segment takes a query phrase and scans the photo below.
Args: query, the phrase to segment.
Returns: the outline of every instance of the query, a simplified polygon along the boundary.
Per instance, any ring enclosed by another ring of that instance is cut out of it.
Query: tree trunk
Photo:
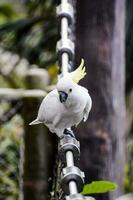
[[[25,131],[24,136],[24,143],[25,147],[24,152],[24,169],[23,182],[24,200],[47,200],[50,192],[52,188],[53,172],[53,167],[55,163],[55,157],[57,149],[56,150],[57,144],[57,139],[55,135],[50,133],[46,127],[42,124],[31,126],[29,126],[29,123],[34,120],[37,116],[38,109],[42,100],[44,96],[40,97],[36,95],[36,97],[32,95],[30,96],[32,97],[25,97],[23,100],[24,105],[23,107],[24,131]],[[42,88],[44,84],[44,80],[42,75],[42,71],[41,70],[39,75],[39,72],[33,75],[32,74],[27,77],[28,84],[28,88],[33,89],[37,87],[37,79],[38,81],[38,88]]]
[[[124,51],[125,28],[124,24],[125,20],[125,0],[95,0],[91,1],[87,0],[81,1],[77,1],[77,12],[76,35],[76,63],[79,64],[81,58],[85,58],[85,65],[87,69],[87,76],[82,82],[85,87],[87,87],[92,98],[93,106],[87,123],[83,124],[79,127],[77,136],[81,142],[81,162],[80,162],[82,170],[85,171],[86,178],[86,182],[90,182],[94,180],[112,180],[118,184],[118,188],[117,191],[102,195],[97,195],[97,200],[113,200],[122,193],[123,174],[123,170],[125,159],[125,111],[124,86],[125,82],[124,78],[125,74],[124,67],[125,58]]]

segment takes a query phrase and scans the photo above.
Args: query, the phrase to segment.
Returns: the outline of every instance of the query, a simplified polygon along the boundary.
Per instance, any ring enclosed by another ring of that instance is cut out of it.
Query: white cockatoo
[[[92,106],[92,101],[87,89],[79,85],[78,83],[86,74],[84,64],[84,60],[82,59],[80,66],[74,71],[70,73],[68,73],[62,77],[60,77],[58,81],[55,89],[49,93],[48,94],[43,100],[41,104],[39,109],[37,118],[32,122],[31,121],[30,125],[40,124],[38,123],[44,123],[49,129],[52,133],[56,133],[58,137],[62,137],[65,129],[68,129],[73,126],[77,126],[83,119],[84,123],[87,119]]]

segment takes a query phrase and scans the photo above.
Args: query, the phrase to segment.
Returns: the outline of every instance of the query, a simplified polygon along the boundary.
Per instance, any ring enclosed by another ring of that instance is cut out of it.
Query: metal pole
[[[68,71],[68,54],[67,53],[63,53],[62,56],[62,71],[63,77]]]
[[[59,156],[61,161],[66,163],[66,167],[63,168],[62,171],[61,185],[64,192],[66,196],[66,200],[84,200],[87,198],[80,194],[81,190],[82,191],[84,183],[84,174],[79,168],[74,165],[78,159],[80,152],[79,146],[79,142],[74,138],[70,136],[64,135],[64,136],[61,140],[60,138],[59,146],[58,151],[59,149]],[[71,61],[72,62],[73,61],[74,53],[74,46],[73,42],[69,38],[69,34],[68,30],[70,23],[73,23],[73,8],[69,1],[68,3],[68,0],[61,0],[61,4],[57,7],[57,14],[60,20],[61,28],[61,37],[60,41],[57,42],[57,47],[59,63],[61,70],[63,76],[67,74],[69,70],[68,70],[70,62]],[[69,131],[71,130],[69,127]]]
[[[66,154],[66,158],[67,166],[70,167],[74,165],[73,154],[71,151],[67,151]]]
[[[73,43],[69,38],[68,27],[69,29],[69,24],[72,23],[73,19],[73,9],[70,3],[68,3],[68,0],[61,0],[61,5],[57,7],[57,14],[59,15],[61,22],[61,39],[57,44],[57,48],[59,55],[59,59],[61,66],[62,75],[64,76],[68,71],[69,62],[72,61],[74,52],[74,47]],[[82,188],[83,183],[83,179],[82,174],[78,168],[74,166],[74,154],[76,157],[76,153],[78,148],[78,146],[76,146],[76,151],[75,150],[74,152],[75,146],[72,140],[69,144],[69,141],[65,141],[62,145],[60,151],[62,151],[61,149],[63,149],[65,155],[66,161],[66,169],[65,167],[63,171],[64,175],[62,181],[63,187],[66,192],[67,195],[69,194],[71,197],[71,198],[76,199],[76,197],[74,196],[73,198],[73,195],[77,195],[79,196],[81,194],[77,193],[82,190],[78,188],[80,184]],[[65,151],[65,149],[68,144],[69,148]],[[80,196],[80,199],[83,200],[83,198],[84,197]],[[73,151],[68,149],[72,147]],[[64,188],[68,188],[68,190],[66,189]],[[66,197],[67,200],[67,196]]]
[[[66,17],[62,17],[61,22],[61,31],[62,45],[64,46],[67,41],[68,37],[68,19]],[[61,60],[62,74],[65,75],[68,71],[68,66],[69,58],[68,53],[64,52],[63,54],[62,52],[62,62]],[[65,6],[67,2],[67,0],[62,0],[62,9],[65,9]]]
[[[67,41],[68,37],[68,18],[64,17],[61,20],[61,33],[62,43],[64,46]],[[68,71],[69,56],[68,53],[64,52],[63,54],[62,52],[62,61],[61,63],[63,77]],[[71,151],[67,151],[66,154],[66,159],[67,167],[75,166],[74,165],[73,153]],[[70,194],[74,194],[78,193],[77,186],[75,182],[76,181],[71,181],[68,183],[69,185]],[[61,3],[62,3],[62,7],[65,7],[62,9],[65,9],[66,2],[67,3],[69,2],[66,0],[62,0]]]
[[[71,181],[70,183],[69,181],[69,185],[70,195],[73,194],[77,194],[78,193],[77,189],[77,185],[76,185],[75,181]]]
[[[64,17],[61,19],[61,36],[63,41],[67,39],[68,39],[68,19]]]
[[[66,159],[67,167],[75,166],[74,165],[73,153],[71,151],[67,151],[66,154]],[[77,189],[77,185],[76,185],[75,181],[71,181],[70,180],[69,185],[70,194],[74,194],[78,193]]]

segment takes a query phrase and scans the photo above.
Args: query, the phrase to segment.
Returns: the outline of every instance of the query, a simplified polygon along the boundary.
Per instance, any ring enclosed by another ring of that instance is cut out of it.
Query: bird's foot
[[[66,129],[65,129],[63,134],[71,137],[75,138],[75,136],[72,130]]]

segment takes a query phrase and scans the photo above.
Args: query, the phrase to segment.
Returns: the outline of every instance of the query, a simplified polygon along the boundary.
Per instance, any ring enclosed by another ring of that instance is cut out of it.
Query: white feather
[[[30,125],[34,125],[42,123],[41,122],[37,120],[39,119],[36,119],[29,124]]]
[[[37,119],[30,123],[30,125],[34,125],[36,124],[43,123],[48,127],[51,132],[56,133],[60,138],[63,134],[65,128],[66,129],[79,124],[83,119],[87,120],[91,107],[91,99],[87,89],[73,82],[68,76],[60,78],[57,84],[57,89],[55,89],[48,94],[43,100],[40,106],[38,113]],[[62,103],[60,102],[59,95],[58,91],[63,91],[67,93],[68,95],[66,102]]]

